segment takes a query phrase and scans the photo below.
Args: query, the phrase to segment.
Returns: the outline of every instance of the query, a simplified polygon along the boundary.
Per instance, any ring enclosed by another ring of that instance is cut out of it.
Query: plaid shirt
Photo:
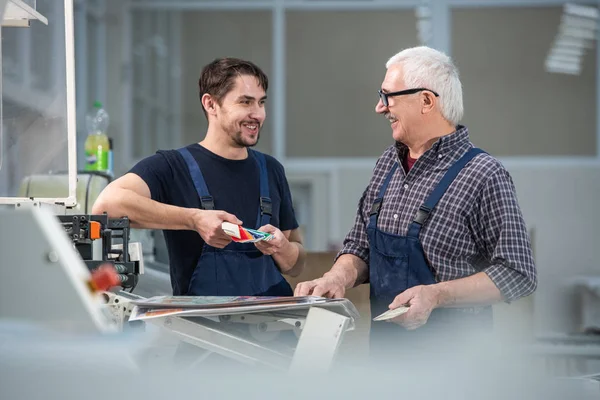
[[[487,154],[480,154],[465,166],[431,213],[429,218],[421,229],[420,238],[426,258],[438,281],[446,281],[466,277],[483,270],[497,286],[507,302],[531,294],[537,286],[536,272],[526,225],[519,207],[512,179],[499,161]],[[378,222],[378,230],[404,236],[417,211],[451,165],[471,148],[467,127],[459,126],[455,132],[440,139],[418,159],[407,175],[401,165],[408,149],[400,143],[390,146],[377,161],[370,183],[360,199],[354,226],[345,238],[343,247],[336,258],[343,254],[354,254],[369,264],[369,246],[366,230],[372,205],[382,185],[394,162],[400,163],[389,185],[381,206]]]

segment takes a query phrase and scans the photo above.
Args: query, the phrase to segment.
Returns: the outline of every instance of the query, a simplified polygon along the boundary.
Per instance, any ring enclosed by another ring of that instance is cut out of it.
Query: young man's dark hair
[[[221,101],[226,94],[233,88],[236,76],[247,75],[256,77],[261,88],[266,92],[268,88],[268,79],[265,73],[256,65],[252,62],[236,58],[219,58],[206,65],[202,70],[198,84],[199,88],[199,97],[201,102],[203,94],[208,94],[215,98],[218,104],[221,105]],[[206,110],[202,109],[206,117],[207,115]]]

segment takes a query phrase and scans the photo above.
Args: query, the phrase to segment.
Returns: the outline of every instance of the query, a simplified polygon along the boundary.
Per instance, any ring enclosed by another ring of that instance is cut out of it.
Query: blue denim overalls
[[[420,231],[432,211],[461,170],[474,157],[484,151],[473,147],[460,159],[452,165],[418,211],[414,220],[410,223],[406,237],[381,231],[377,227],[377,221],[382,202],[389,183],[398,166],[396,161],[388,174],[373,204],[367,229],[370,250],[369,269],[371,308],[372,318],[388,310],[390,304],[397,295],[410,288],[419,285],[428,285],[436,283],[436,279],[428,263],[419,238]],[[475,314],[448,308],[440,308],[433,311],[425,325],[415,330],[410,331],[394,323],[372,321],[370,338],[371,354],[378,356],[389,356],[393,348],[410,349],[414,345],[416,340],[431,339],[436,335],[447,333],[451,336],[451,329],[471,324],[491,326],[491,307]]]
[[[232,242],[222,249],[213,247],[205,243],[199,260],[192,276],[187,295],[197,296],[292,296],[293,292],[289,284],[284,278],[277,267],[272,257],[264,255],[257,249],[253,243],[240,243]],[[269,196],[269,184],[265,157],[262,153],[248,149],[248,155],[256,161],[260,172],[260,203],[256,225],[256,229],[270,223],[272,208],[271,200]],[[209,192],[198,163],[186,148],[177,149],[185,160],[200,200],[202,209],[209,210],[214,209],[214,201]]]

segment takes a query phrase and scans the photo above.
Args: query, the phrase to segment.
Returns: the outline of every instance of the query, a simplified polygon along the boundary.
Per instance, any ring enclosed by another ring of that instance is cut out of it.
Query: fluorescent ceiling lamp
[[[579,5],[571,3],[564,4],[564,13],[567,14],[586,18],[595,19],[599,19],[599,9],[596,7],[587,6]]]
[[[565,68],[580,68],[580,64],[571,62],[569,61],[563,61],[549,58],[549,59],[545,60],[547,65],[558,66]]]
[[[600,12],[599,7],[584,6],[571,3],[566,3],[564,7],[557,35],[547,56],[545,62],[546,71],[551,72],[571,74],[575,75],[581,72],[583,57],[586,49],[595,47],[599,28],[598,23]]]
[[[555,46],[551,49],[550,54],[561,54],[580,57],[583,56],[584,52],[585,52],[583,48],[579,47],[567,47]]]
[[[547,61],[555,61],[574,64],[580,64],[581,62],[581,57],[574,56],[566,54],[558,54],[554,52],[553,52],[547,57]]]
[[[561,25],[566,26],[591,30],[596,30],[598,27],[598,20],[596,19],[583,18],[574,16],[568,15],[563,14],[561,18]]]
[[[572,51],[569,49],[564,49],[564,51],[560,48],[551,48],[548,57],[555,55],[558,56],[565,58],[578,59],[580,59],[582,55],[581,53],[576,53]]]
[[[592,40],[580,38],[576,38],[563,36],[558,36],[555,40],[553,46],[556,47],[579,48],[580,49],[590,49],[593,47],[594,43]]]
[[[545,66],[548,72],[562,73],[576,75],[580,74],[581,70],[581,66],[566,63],[562,63],[554,61],[546,62]]]
[[[567,27],[561,26],[559,35],[574,38],[590,39],[591,40],[595,39],[596,34],[594,30],[577,28],[571,27]]]

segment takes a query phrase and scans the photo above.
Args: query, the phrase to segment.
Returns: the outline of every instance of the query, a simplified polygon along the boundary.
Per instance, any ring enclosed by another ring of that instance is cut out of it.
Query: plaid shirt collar
[[[467,127],[462,125],[458,125],[455,131],[438,139],[417,161],[411,171],[415,170],[414,175],[417,175],[424,170],[430,169],[441,170],[447,169],[456,161],[469,149],[473,147],[470,141]],[[406,156],[409,147],[397,141],[395,145],[399,162],[401,162]]]

